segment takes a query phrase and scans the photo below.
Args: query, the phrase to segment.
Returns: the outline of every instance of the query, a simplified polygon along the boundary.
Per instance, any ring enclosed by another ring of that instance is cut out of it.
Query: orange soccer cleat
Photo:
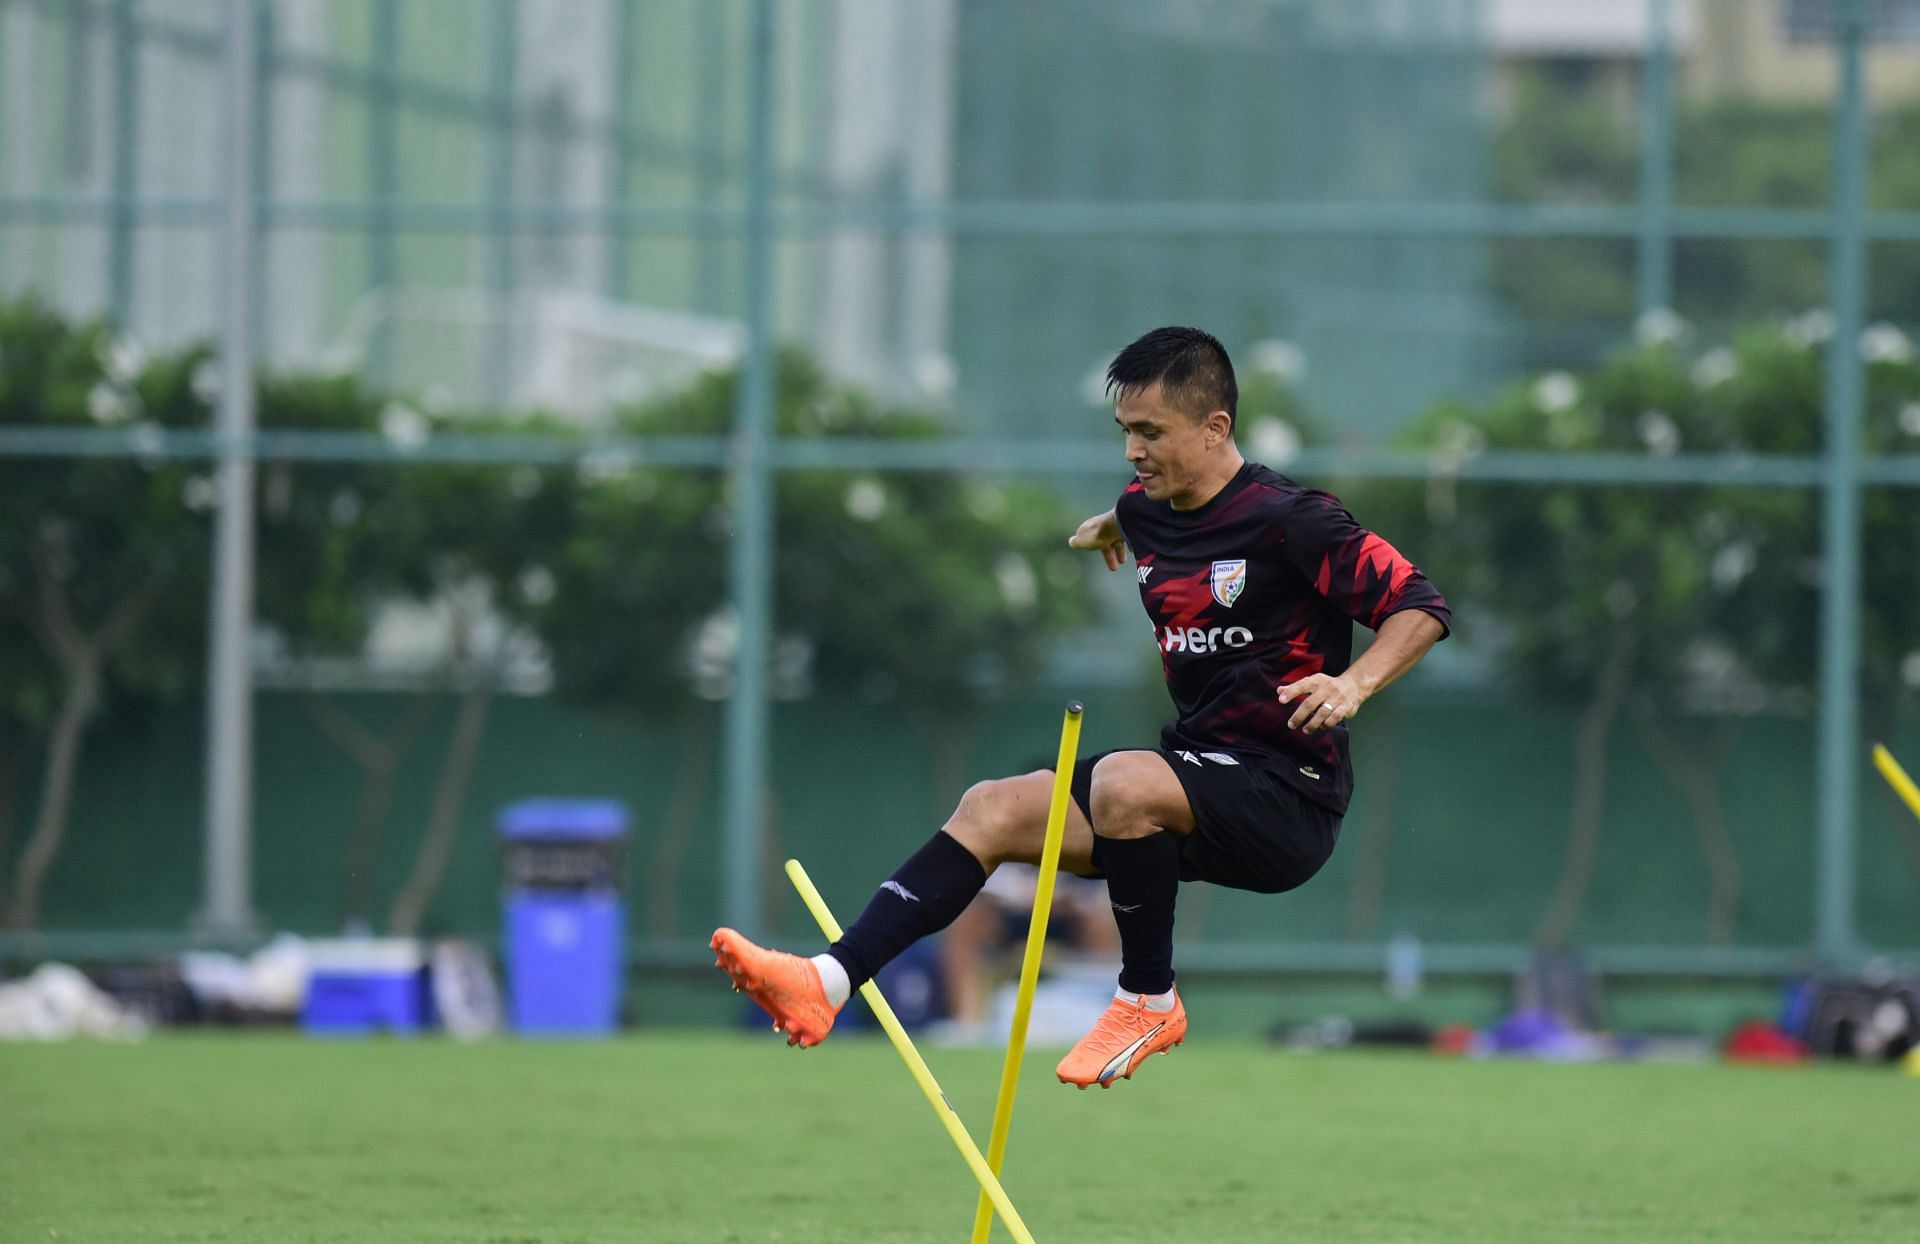
[[[744,992],[773,1017],[775,1030],[785,1033],[789,1045],[808,1047],[821,1043],[830,1031],[839,1010],[829,1002],[817,968],[807,958],[758,946],[734,929],[722,927],[715,932],[709,944],[716,954],[716,965],[729,974],[737,991]]]
[[[1080,1040],[1059,1064],[1055,1072],[1060,1080],[1084,1088],[1096,1083],[1107,1089],[1115,1079],[1130,1078],[1142,1061],[1153,1053],[1165,1053],[1185,1040],[1188,1024],[1184,1007],[1176,992],[1171,1011],[1149,1010],[1144,999],[1135,1003],[1116,997],[1087,1036]]]

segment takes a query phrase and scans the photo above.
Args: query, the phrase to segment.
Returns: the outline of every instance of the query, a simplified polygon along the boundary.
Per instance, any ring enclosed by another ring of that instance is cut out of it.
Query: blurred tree
[[[261,563],[274,571],[262,576],[256,612],[287,656],[310,671],[329,660],[362,668],[373,624],[383,611],[404,607],[431,618],[439,633],[401,708],[378,719],[353,713],[311,677],[300,682],[301,701],[320,728],[363,772],[343,862],[342,923],[350,929],[370,928],[379,860],[401,763],[451,694],[458,693],[450,735],[412,863],[389,908],[386,925],[397,936],[418,933],[457,843],[465,799],[502,670],[513,644],[526,644],[527,603],[551,589],[542,559],[564,544],[569,472],[521,465],[462,465],[278,460],[262,462],[259,541]],[[400,452],[441,431],[480,436],[506,431],[563,434],[551,420],[467,415],[432,416],[368,389],[354,376],[285,376],[262,382],[262,427],[341,432],[378,431]]]
[[[260,462],[257,539],[259,564],[272,570],[257,577],[256,619],[299,675],[294,689],[315,725],[362,771],[354,815],[345,840],[340,918],[343,929],[369,927],[377,861],[401,761],[420,736],[446,692],[445,678],[430,678],[382,723],[350,713],[315,673],[327,661],[358,665],[377,611],[419,589],[417,522],[405,495],[406,469],[389,464],[268,459]],[[424,418],[398,404],[386,404],[356,377],[288,375],[262,379],[258,411],[261,428],[346,432],[378,431],[385,413],[390,438],[404,443],[424,431]]]
[[[1626,713],[1690,809],[1710,872],[1706,940],[1725,945],[1735,930],[1741,876],[1720,801],[1720,778],[1743,716],[1769,703],[1806,708],[1818,673],[1819,497],[1802,489],[1717,486],[1553,486],[1460,483],[1445,467],[1486,449],[1635,453],[1811,454],[1820,450],[1823,357],[1816,316],[1788,330],[1743,331],[1733,345],[1696,355],[1674,341],[1630,348],[1585,377],[1551,373],[1480,404],[1443,405],[1409,432],[1408,443],[1433,453],[1441,470],[1426,488],[1377,487],[1368,502],[1410,529],[1426,527],[1425,566],[1450,595],[1458,614],[1496,632],[1505,678],[1533,697],[1579,704],[1574,789],[1563,874],[1536,936],[1546,946],[1564,943],[1580,914],[1599,847],[1610,734]],[[1905,659],[1920,581],[1914,557],[1899,553],[1869,575],[1866,691],[1870,701],[1898,683],[1883,674]],[[1920,372],[1890,360],[1870,369],[1872,440],[1887,443],[1886,425],[1920,397]],[[1866,539],[1869,550],[1911,550],[1902,496],[1869,498]]]
[[[573,470],[523,464],[504,468],[490,465],[421,467],[408,472],[403,486],[406,510],[419,518],[421,597],[436,604],[445,620],[448,682],[460,693],[453,728],[412,866],[389,908],[387,926],[395,936],[418,935],[456,847],[467,793],[503,674],[516,657],[532,658],[541,644],[536,625],[555,589],[556,577],[548,563],[567,545],[575,515]],[[571,435],[572,427],[551,419],[466,416],[442,420],[465,434],[513,432],[552,436]]]
[[[47,725],[60,699],[58,671],[28,627],[24,609],[0,609],[0,921],[5,921],[18,822],[26,808],[25,789],[46,741]],[[0,526],[0,544],[8,543],[16,535]],[[12,589],[0,582],[0,595]]]
[[[0,462],[0,599],[12,613],[10,642],[0,692],[7,729],[25,741],[28,755],[44,750],[33,828],[17,857],[6,912],[11,927],[35,928],[40,922],[42,889],[64,845],[75,782],[88,735],[106,704],[185,690],[203,659],[204,631],[192,621],[204,612],[211,484],[198,466],[159,459],[78,457]],[[30,298],[0,307],[0,425],[76,427],[123,425],[136,430],[205,427],[209,417],[205,350],[146,360],[101,324],[72,325]]]
[[[1049,644],[1091,613],[1087,567],[1064,543],[1077,521],[1047,489],[1024,481],[925,471],[878,472],[835,468],[784,473],[778,489],[773,681],[776,697],[797,700],[819,687],[897,706],[924,734],[943,802],[965,783],[964,753],[985,704],[1040,673]],[[540,627],[553,650],[559,690],[572,698],[615,712],[688,715],[696,732],[712,728],[707,707],[729,695],[738,635],[725,599],[730,515],[721,474],[629,466],[599,459],[583,468],[578,518]],[[836,384],[805,359],[788,352],[778,362],[775,423],[782,438],[933,439],[944,430],[935,416],[884,408],[863,394]],[[657,932],[671,929],[675,901],[670,889],[712,775],[708,748],[694,748],[676,776],[650,874],[659,888],[648,903]],[[708,374],[684,392],[626,413],[620,428],[632,434],[725,435],[735,411],[737,372]]]

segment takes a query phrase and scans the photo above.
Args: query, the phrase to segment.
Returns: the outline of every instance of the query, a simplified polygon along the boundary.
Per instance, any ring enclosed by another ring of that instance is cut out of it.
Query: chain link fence
[[[1634,970],[1743,972],[1914,945],[1920,830],[1864,764],[1872,740],[1919,760],[1920,380],[1911,342],[1920,263],[1920,57],[1895,5],[1640,0],[1598,7],[1332,0],[1201,0],[1137,5],[875,0],[499,0],[432,11],[393,0],[0,0],[0,894],[12,939],[180,931],[205,910],[209,670],[239,660],[250,686],[247,906],[263,928],[490,933],[498,922],[493,811],[528,794],[610,794],[634,806],[635,957],[679,964],[722,917],[803,934],[775,864],[792,853],[847,902],[939,823],[970,780],[1043,763],[1060,699],[1088,703],[1088,748],[1144,743],[1167,710],[1129,584],[1065,553],[1064,536],[1127,478],[1098,379],[1114,349],[1158,322],[1202,323],[1236,353],[1248,455],[1335,491],[1425,568],[1454,602],[1458,634],[1356,726],[1359,796],[1327,875],[1280,904],[1209,892],[1181,907],[1200,967],[1372,967],[1394,936],[1420,937],[1435,967],[1507,965],[1535,944],[1577,944]],[[222,463],[252,463],[252,628],[223,642],[211,614]],[[220,423],[235,221],[257,245],[242,283],[259,379],[252,432]],[[232,97],[258,120],[245,164],[225,140]]]

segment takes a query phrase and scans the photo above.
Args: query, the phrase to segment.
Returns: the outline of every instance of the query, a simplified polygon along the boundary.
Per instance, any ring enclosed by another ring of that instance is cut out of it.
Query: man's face
[[[1117,402],[1115,418],[1126,434],[1126,456],[1150,501],[1169,501],[1177,508],[1188,508],[1210,460],[1224,438],[1225,412],[1199,420],[1167,403],[1159,381]]]

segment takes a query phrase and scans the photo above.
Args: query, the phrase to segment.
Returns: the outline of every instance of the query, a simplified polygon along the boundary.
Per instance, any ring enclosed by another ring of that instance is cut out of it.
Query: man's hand
[[[1110,571],[1117,571],[1127,562],[1129,549],[1121,533],[1114,510],[1110,510],[1084,520],[1069,541],[1069,546],[1076,549],[1097,550],[1101,553]]]
[[[1282,704],[1298,703],[1288,722],[1288,727],[1309,734],[1336,726],[1357,714],[1364,698],[1357,684],[1347,675],[1332,676],[1316,673],[1279,688],[1276,696]]]

